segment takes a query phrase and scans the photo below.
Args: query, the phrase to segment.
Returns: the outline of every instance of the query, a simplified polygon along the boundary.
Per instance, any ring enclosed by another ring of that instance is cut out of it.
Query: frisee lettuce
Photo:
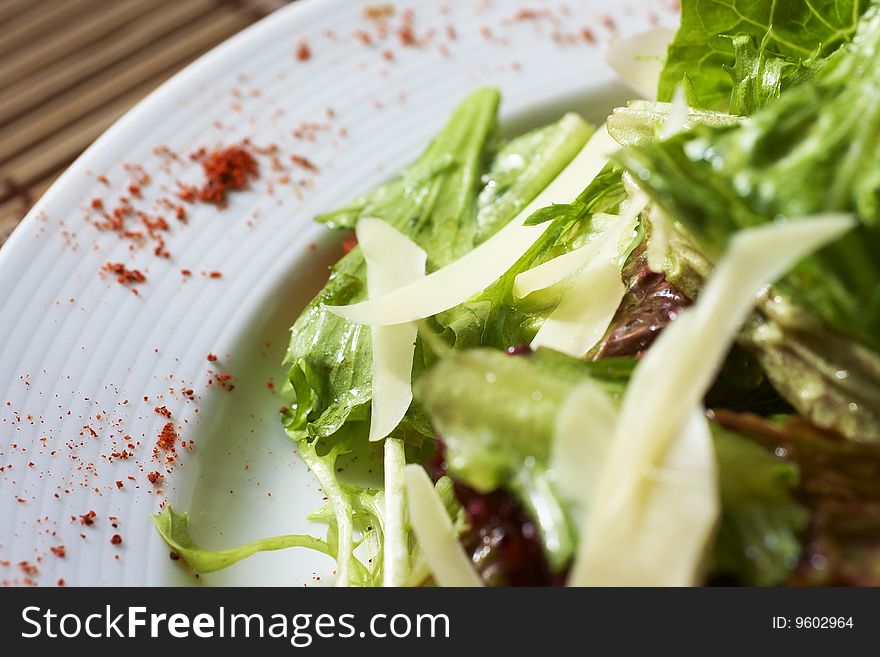
[[[199,547],[191,537],[188,526],[188,515],[175,513],[170,503],[164,507],[161,512],[152,516],[154,525],[160,535],[176,554],[180,556],[195,573],[210,573],[227,567],[245,558],[262,551],[271,551],[295,547],[303,547],[329,555],[333,554],[327,542],[307,535],[286,535],[255,540],[236,547],[219,550],[206,550]]]

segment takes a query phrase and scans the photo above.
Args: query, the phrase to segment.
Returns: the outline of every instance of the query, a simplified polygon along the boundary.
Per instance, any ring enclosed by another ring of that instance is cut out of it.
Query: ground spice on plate
[[[203,187],[183,186],[179,195],[184,201],[210,203],[220,208],[226,208],[228,192],[245,189],[251,180],[259,176],[259,165],[252,153],[244,145],[236,145],[214,150],[202,163],[205,176]]]

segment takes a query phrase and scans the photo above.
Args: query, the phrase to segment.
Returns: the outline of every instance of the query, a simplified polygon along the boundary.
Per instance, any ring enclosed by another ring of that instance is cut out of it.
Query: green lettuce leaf
[[[577,154],[592,134],[593,128],[576,114],[569,113],[557,122],[524,134],[513,139],[498,150],[489,169],[482,177],[483,188],[478,197],[476,244],[483,242],[505,225],[536,197]]]
[[[206,550],[199,547],[189,534],[187,513],[177,514],[169,504],[158,514],[152,516],[154,525],[165,542],[197,573],[207,573],[225,568],[258,552],[300,547],[316,550],[333,558],[337,563],[337,583],[356,586],[381,586],[383,573],[382,545],[383,513],[382,493],[375,489],[344,484],[338,480],[338,457],[346,451],[343,443],[337,443],[325,454],[319,454],[314,443],[303,442],[300,446],[300,454],[328,496],[326,503],[308,518],[328,525],[327,538],[323,540],[307,535],[286,535],[255,540],[240,546],[219,550]],[[418,550],[411,545],[410,556],[412,563],[418,563]]]
[[[763,447],[713,423],[712,429],[717,460],[722,507],[720,522],[710,562],[710,577],[732,577],[739,583],[750,586],[771,586],[783,583],[795,569],[803,551],[801,537],[809,522],[809,512],[798,503],[794,496],[799,477],[797,465],[773,454]]]
[[[311,515],[308,519],[328,523],[327,542],[331,555],[337,560],[336,585],[351,586],[377,586],[381,584],[383,573],[383,505],[381,492],[373,488],[343,484],[339,477],[338,458],[350,451],[351,431],[343,431],[335,440],[327,453],[320,453],[319,449],[326,449],[325,441],[298,441],[299,454],[317,480],[327,499],[324,505]],[[354,553],[361,545],[363,554],[359,557]]]
[[[859,17],[868,4],[866,0],[772,0],[682,0],[681,25],[669,48],[659,84],[658,100],[670,101],[677,86],[683,84],[690,104],[703,109],[749,112],[777,96],[783,87],[800,83],[802,68],[817,60],[828,56],[853,37]]]
[[[735,55],[735,62],[730,72],[733,86],[731,94],[729,112],[738,115],[749,115],[773,99],[778,98],[782,90],[783,78],[797,66],[784,58],[768,54],[767,45],[769,32],[757,48],[750,35],[740,34],[732,39]]]
[[[416,384],[415,391],[445,443],[450,471],[479,492],[488,492],[502,486],[516,475],[527,456],[545,464],[549,456],[556,413],[563,400],[575,385],[587,378],[595,379],[606,391],[616,397],[621,395],[634,362],[628,359],[599,361],[582,361],[542,348],[527,356],[511,356],[502,351],[482,348],[457,352],[439,360]]]
[[[304,547],[330,555],[331,551],[327,542],[307,535],[287,535],[255,540],[237,547],[220,550],[206,550],[199,547],[191,537],[188,528],[188,517],[186,513],[180,514],[175,513],[170,505],[166,505],[160,513],[152,516],[154,525],[161,536],[172,550],[179,555],[194,572],[199,573],[213,572],[227,567],[258,552],[279,550],[291,547]]]

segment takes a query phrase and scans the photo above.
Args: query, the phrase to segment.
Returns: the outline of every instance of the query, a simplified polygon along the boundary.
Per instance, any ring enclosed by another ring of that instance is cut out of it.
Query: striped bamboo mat
[[[118,117],[167,78],[206,51],[282,5],[287,0],[0,0],[0,193],[0,244],[57,176]]]

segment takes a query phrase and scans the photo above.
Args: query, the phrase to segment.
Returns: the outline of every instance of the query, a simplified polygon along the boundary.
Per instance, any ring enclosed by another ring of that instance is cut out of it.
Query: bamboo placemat
[[[206,51],[290,0],[0,0],[0,193],[0,246],[33,204],[65,168],[118,117],[165,80]]]

